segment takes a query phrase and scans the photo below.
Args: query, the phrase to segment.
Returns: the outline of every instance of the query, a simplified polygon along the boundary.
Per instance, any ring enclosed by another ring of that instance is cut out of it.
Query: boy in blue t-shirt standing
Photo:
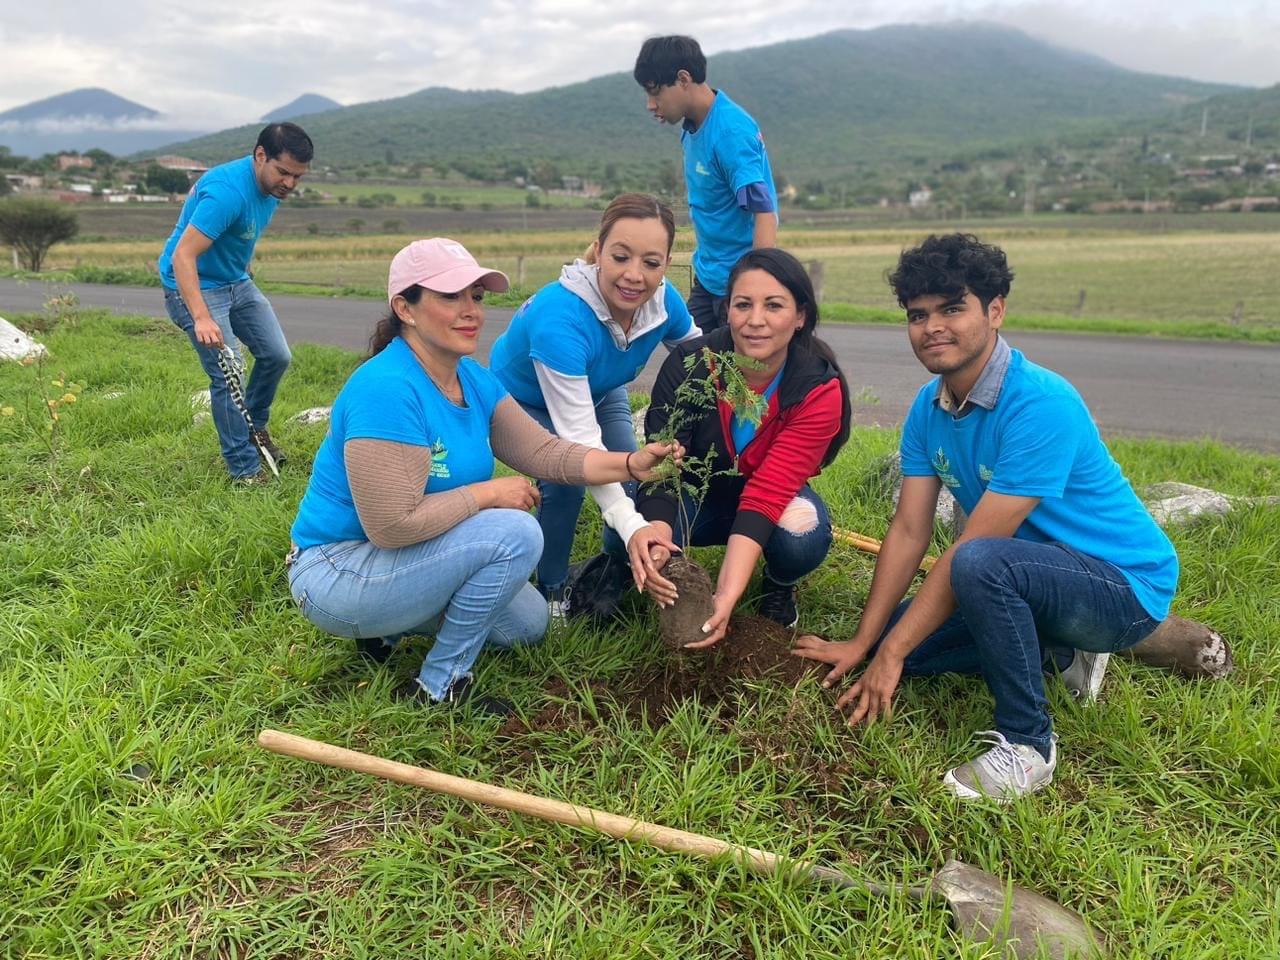
[[[906,418],[901,443],[903,482],[899,505],[882,547],[860,624],[852,641],[831,644],[810,636],[797,642],[797,653],[835,665],[825,682],[828,686],[873,652],[865,672],[837,702],[851,708],[851,725],[888,714],[900,676],[954,672],[981,673],[995,701],[994,729],[979,734],[991,749],[946,773],[943,784],[963,800],[983,796],[1005,800],[1037,790],[1051,782],[1058,755],[1044,691],[1042,666],[1058,667],[1069,692],[1086,704],[1098,695],[1109,654],[1138,644],[1166,618],[1178,578],[1178,556],[1112,459],[1079,394],[1064,378],[1029,361],[999,336],[1013,275],[1003,252],[971,235],[953,234],[929,239],[902,254],[890,283],[906,313],[909,338],[917,358],[936,377],[921,389]],[[963,533],[937,560],[912,600],[901,602],[930,543],[937,496],[945,483],[968,516]]]
[[[696,40],[683,36],[665,36],[645,40],[632,74],[646,92],[648,109],[658,121],[682,126],[681,140],[690,214],[696,237],[693,282],[687,304],[695,322],[705,334],[724,323],[728,275],[741,256],[752,249],[776,246],[778,204],[775,185],[763,137],[756,122],[726,95],[706,84],[706,60]]]
[[[280,200],[288,196],[308,170],[313,154],[312,141],[299,126],[289,123],[272,123],[261,131],[252,155],[211,168],[191,187],[176,225],[158,261],[168,315],[190,338],[210,381],[211,412],[226,465],[235,483],[252,484],[265,479],[258,453],[259,445],[279,464],[286,459],[267,432],[270,408],[280,381],[291,360],[290,350],[270,303],[251,280],[248,269],[257,241],[268,225]],[[239,340],[256,360],[242,397],[253,427],[252,431],[233,399],[218,361],[222,347]]]

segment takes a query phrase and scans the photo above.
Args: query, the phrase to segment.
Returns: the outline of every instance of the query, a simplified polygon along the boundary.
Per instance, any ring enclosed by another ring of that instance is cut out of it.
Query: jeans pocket
[[[1117,640],[1113,645],[1112,652],[1122,651],[1136,645],[1152,633],[1162,622],[1148,616],[1133,622]]]
[[[336,615],[316,604],[312,598],[310,592],[304,589],[297,597],[297,602],[304,617],[315,626],[325,632],[332,635],[353,638],[358,636],[358,624],[354,621]]]

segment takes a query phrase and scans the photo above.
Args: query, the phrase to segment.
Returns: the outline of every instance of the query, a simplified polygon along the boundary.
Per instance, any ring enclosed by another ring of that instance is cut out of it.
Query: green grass
[[[735,719],[693,702],[662,728],[617,714],[600,686],[663,658],[651,615],[607,635],[575,628],[532,650],[481,658],[479,684],[537,712],[549,680],[567,682],[566,723],[516,740],[497,738],[495,722],[402,706],[388,696],[395,680],[414,671],[426,639],[382,671],[357,664],[348,642],[318,634],[291,605],[282,564],[290,524],[324,428],[288,424],[290,413],[330,402],[357,358],[339,350],[301,344],[277,405],[273,433],[293,456],[278,486],[236,491],[226,485],[211,425],[192,427],[188,396],[205,384],[184,340],[162,321],[88,314],[40,324],[53,356],[43,368],[0,367],[0,404],[17,410],[0,424],[0,862],[0,955],[18,957],[669,957],[986,957],[987,951],[958,944],[941,909],[812,889],[470,806],[420,791],[265,754],[253,744],[259,729],[274,727],[397,759],[855,869],[881,880],[925,878],[950,852],[1087,912],[1121,958],[1269,958],[1280,955],[1280,651],[1280,511],[1247,510],[1174,532],[1184,569],[1175,610],[1214,623],[1233,643],[1240,670],[1227,682],[1193,683],[1125,662],[1113,667],[1102,704],[1080,709],[1051,691],[1062,757],[1054,786],[1007,809],[956,804],[939,789],[942,771],[971,754],[970,734],[990,724],[990,700],[977,679],[905,683],[893,725],[855,734],[842,728],[819,690],[744,689]],[[1244,495],[1276,492],[1280,460],[1210,444],[1124,440],[1112,448],[1137,482],[1176,479]],[[818,484],[842,526],[882,536],[891,506],[870,464],[896,445],[892,431],[860,430]],[[835,637],[851,632],[870,582],[871,558],[839,547],[802,589],[803,626]],[[37,380],[62,373],[85,386],[76,405],[62,408],[56,470],[21,421]],[[590,551],[596,521],[584,516],[576,549]],[[127,775],[139,763],[151,772],[141,783]]]

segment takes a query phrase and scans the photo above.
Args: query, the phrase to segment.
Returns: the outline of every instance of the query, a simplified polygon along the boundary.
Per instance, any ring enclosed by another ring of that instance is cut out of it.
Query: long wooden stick
[[[882,541],[838,527],[833,527],[833,534],[836,539],[849,544],[862,551],[878,555],[882,547]],[[926,556],[921,561],[919,569],[927,573],[935,563],[936,558],[932,556]]]
[[[892,888],[850,877],[833,868],[784,858],[769,852],[735,844],[723,840],[552,799],[537,796],[394,761],[267,728],[258,735],[259,745],[273,752],[435,791],[478,803],[601,833],[618,839],[643,841],[669,852],[686,853],[705,858],[730,857],[757,873],[768,875],[783,873],[799,878],[814,877],[842,886],[887,895]],[[902,892],[918,897],[924,892],[918,887],[902,887]]]

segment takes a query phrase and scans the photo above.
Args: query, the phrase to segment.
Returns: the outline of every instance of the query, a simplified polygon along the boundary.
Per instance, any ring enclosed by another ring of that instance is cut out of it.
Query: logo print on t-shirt
[[[933,457],[933,466],[936,472],[943,483],[949,487],[958,487],[960,484],[957,478],[952,474],[950,462],[943,449],[940,446]]]
[[[980,480],[984,483],[989,483],[993,477],[993,471],[984,464],[979,463],[978,470]]]
[[[695,172],[700,175],[705,176],[710,176],[710,171],[703,165],[701,161],[695,163]]]
[[[247,227],[240,235],[239,239],[246,241],[252,241],[256,239],[257,233],[257,229],[256,224],[251,223]]]
[[[431,446],[432,463],[429,477],[444,479],[449,478],[451,474],[447,463],[448,451],[442,440],[438,437]]]

